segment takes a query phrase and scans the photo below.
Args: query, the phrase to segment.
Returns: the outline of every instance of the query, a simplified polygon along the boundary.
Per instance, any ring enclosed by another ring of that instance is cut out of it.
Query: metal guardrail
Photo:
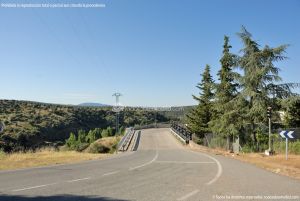
[[[125,140],[129,134],[131,131],[132,133],[133,128],[131,126],[130,128],[126,128],[125,134],[119,142],[117,146],[117,150],[119,150],[122,146],[124,144]]]
[[[137,151],[138,146],[139,146],[140,137],[141,133],[141,130],[137,130],[139,131],[135,131],[135,135],[132,148],[131,151]]]
[[[185,143],[188,144],[189,144],[189,141],[192,140],[192,133],[182,126],[179,125],[175,123],[172,123],[171,125],[171,129],[177,134],[184,140],[185,140]]]
[[[134,126],[134,129],[137,130],[152,128],[170,128],[171,126],[171,124],[169,123],[156,123],[158,124],[153,123],[152,124],[142,125],[138,125]]]
[[[126,130],[126,134],[123,137],[118,144],[117,148],[118,146],[118,149],[116,150],[121,151],[127,151],[128,148],[132,139],[132,136],[133,138],[135,132],[133,128],[129,128]]]

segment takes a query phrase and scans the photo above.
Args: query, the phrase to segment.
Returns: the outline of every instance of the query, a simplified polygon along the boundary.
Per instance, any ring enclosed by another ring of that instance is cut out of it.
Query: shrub
[[[85,143],[86,141],[86,134],[84,130],[79,130],[78,133],[78,142],[81,143]]]
[[[90,130],[88,133],[88,134],[85,139],[86,142],[89,143],[93,143],[96,139],[95,130]]]
[[[248,153],[255,152],[255,150],[254,152],[255,148],[249,144],[245,144],[242,148],[242,150],[241,151],[245,153]]]
[[[109,133],[107,129],[103,129],[105,130],[102,130],[101,134],[102,138],[107,137],[109,137]]]
[[[6,156],[5,152],[1,149],[0,150],[0,159],[4,158]]]
[[[100,143],[95,142],[91,144],[88,151],[90,153],[108,153],[110,150],[110,148],[105,146],[105,145],[100,144]]]
[[[89,143],[81,143],[76,146],[76,151],[82,152],[83,151],[87,148],[89,147]]]
[[[68,148],[72,150],[76,149],[77,145],[78,145],[77,140],[75,134],[71,132],[70,135],[70,137],[66,140],[66,144]]]
[[[193,136],[193,141],[196,143],[200,145],[204,145],[204,141],[203,138],[199,138],[195,136]]]
[[[109,127],[105,130],[107,130],[108,136],[113,136],[113,134],[114,136],[113,131],[111,127]]]
[[[288,149],[289,153],[294,154],[300,154],[300,140],[296,140],[298,141],[290,142],[288,144]],[[284,144],[286,144],[285,140],[281,140],[283,141],[278,141],[274,142],[274,145],[273,145],[275,152],[280,153],[285,153],[286,145]]]
[[[96,140],[102,138],[101,133],[102,129],[101,131],[101,128],[95,128],[94,131],[96,139]]]
[[[227,143],[226,139],[222,138],[224,137],[218,136],[217,137],[213,137],[210,142],[211,149],[212,148],[222,148],[226,149],[227,147]]]

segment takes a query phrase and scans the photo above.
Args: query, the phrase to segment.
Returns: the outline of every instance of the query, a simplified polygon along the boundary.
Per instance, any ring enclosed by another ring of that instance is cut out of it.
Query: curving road
[[[167,200],[230,200],[246,200],[247,196],[256,196],[256,200],[267,200],[290,200],[286,198],[296,198],[300,201],[300,181],[269,172],[236,160],[219,156],[190,151],[182,146],[179,142],[171,133],[169,129],[148,129],[142,131],[139,146],[137,152],[129,152],[117,155],[108,159],[84,162],[75,164],[52,166],[11,171],[0,171],[0,200],[8,201],[13,200],[29,201],[46,200],[90,201],[97,200],[144,200],[148,201]]]

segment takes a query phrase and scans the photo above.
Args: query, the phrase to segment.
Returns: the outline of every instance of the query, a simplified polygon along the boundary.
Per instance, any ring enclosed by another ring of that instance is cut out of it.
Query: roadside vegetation
[[[88,135],[90,131],[98,128],[99,130],[107,132],[107,128],[111,127],[109,132],[115,132],[115,114],[112,109],[112,107],[85,107],[65,105],[59,105],[33,102],[27,101],[5,100],[0,100],[0,121],[5,124],[4,132],[0,133],[0,150],[1,150],[7,153],[16,152],[22,152],[33,151],[45,147],[57,147],[62,146],[72,133],[78,138],[79,132],[83,133]],[[120,123],[124,128],[139,125],[145,125],[157,122],[169,122],[171,118],[158,111],[141,109],[142,108],[126,108],[120,112]],[[91,135],[86,143],[90,143],[94,140]],[[84,143],[80,143],[81,148],[85,147]],[[111,135],[103,133],[102,137]],[[94,137],[99,138],[99,133]],[[169,116],[173,115],[168,112]]]
[[[87,132],[83,130],[79,130],[77,134],[75,135],[72,131],[70,134],[69,138],[67,139],[65,145],[60,149],[67,150],[72,150],[81,152],[98,153],[113,153],[116,151],[117,145],[123,134],[124,134],[125,130],[123,127],[120,128],[119,133],[114,133],[112,128],[110,127],[109,127],[105,129],[96,128]]]
[[[201,81],[197,86],[200,91],[199,95],[192,96],[199,104],[187,114],[186,124],[188,129],[195,134],[194,139],[195,142],[212,147],[212,148],[221,147],[228,150],[232,149],[231,144],[238,138],[244,152],[260,152],[268,149],[268,125],[267,108],[272,107],[272,140],[274,149],[278,153],[283,153],[284,142],[278,135],[278,130],[280,129],[300,127],[300,100],[299,95],[293,92],[293,88],[299,87],[300,83],[283,83],[279,73],[281,69],[277,67],[281,61],[287,60],[286,51],[289,45],[281,45],[277,47],[271,47],[268,45],[262,46],[255,41],[245,27],[242,27],[241,32],[237,34],[241,41],[243,46],[238,55],[230,52],[231,47],[228,36],[224,36],[223,52],[220,61],[220,69],[217,75],[219,82],[215,82],[212,77],[210,70],[210,66],[206,65]],[[300,154],[300,140],[289,143],[291,153]],[[208,134],[210,139],[208,144]]]
[[[29,151],[25,153],[24,152],[6,153],[0,150],[0,170],[10,170],[24,168],[43,166],[60,164],[75,163],[81,161],[100,159],[106,158],[110,154],[96,154],[88,153],[73,151],[59,151],[55,149],[51,148],[46,148],[33,151]]]
[[[108,156],[116,151],[117,145],[125,131],[125,129],[121,126],[119,133],[115,133],[111,127],[107,127],[106,129],[95,128],[86,132],[81,129],[76,132],[75,133],[71,132],[69,138],[66,140],[64,145],[55,147],[51,146],[37,149],[33,150],[22,151],[9,153],[5,153],[4,151],[0,150],[0,170],[6,170],[33,167],[66,163],[72,163],[87,160],[101,159]]]

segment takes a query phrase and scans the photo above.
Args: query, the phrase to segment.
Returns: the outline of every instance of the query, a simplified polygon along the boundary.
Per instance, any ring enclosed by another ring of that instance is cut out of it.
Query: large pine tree
[[[239,103],[239,99],[236,99],[237,93],[238,93],[237,89],[238,85],[235,81],[235,77],[236,73],[232,71],[233,68],[236,64],[236,56],[230,52],[229,38],[226,36],[224,37],[223,54],[221,60],[220,58],[221,68],[218,74],[220,83],[216,85],[216,92],[213,107],[214,105],[214,118],[209,124],[213,133],[217,134],[223,137],[227,136],[227,140],[229,137],[238,135],[239,131],[242,126],[241,123],[241,119]]]
[[[245,120],[245,125],[249,128],[247,128],[252,134],[253,140],[256,145],[257,139],[256,134],[261,127],[265,126],[266,118],[267,118],[266,113],[268,106],[272,106],[272,102],[271,97],[274,92],[275,87],[277,82],[282,80],[278,74],[279,70],[275,65],[274,67],[274,62],[280,61],[286,58],[283,55],[287,47],[285,44],[275,48],[271,48],[266,46],[261,50],[258,43],[252,39],[251,34],[242,26],[242,31],[238,35],[242,41],[244,46],[242,50],[241,50],[243,54],[240,59],[239,64],[240,68],[243,70],[243,74],[239,80],[242,87],[241,95],[247,102],[248,107],[244,117],[246,121]]]
[[[210,132],[210,130],[208,124],[212,117],[212,99],[214,95],[213,92],[213,85],[214,83],[212,77],[210,73],[210,66],[206,65],[204,72],[202,75],[202,79],[201,81],[197,86],[197,88],[201,90],[200,91],[199,96],[197,96],[193,95],[193,97],[197,102],[198,100],[198,105],[187,115],[188,121],[188,128],[200,138],[202,138],[203,137],[205,133]]]

